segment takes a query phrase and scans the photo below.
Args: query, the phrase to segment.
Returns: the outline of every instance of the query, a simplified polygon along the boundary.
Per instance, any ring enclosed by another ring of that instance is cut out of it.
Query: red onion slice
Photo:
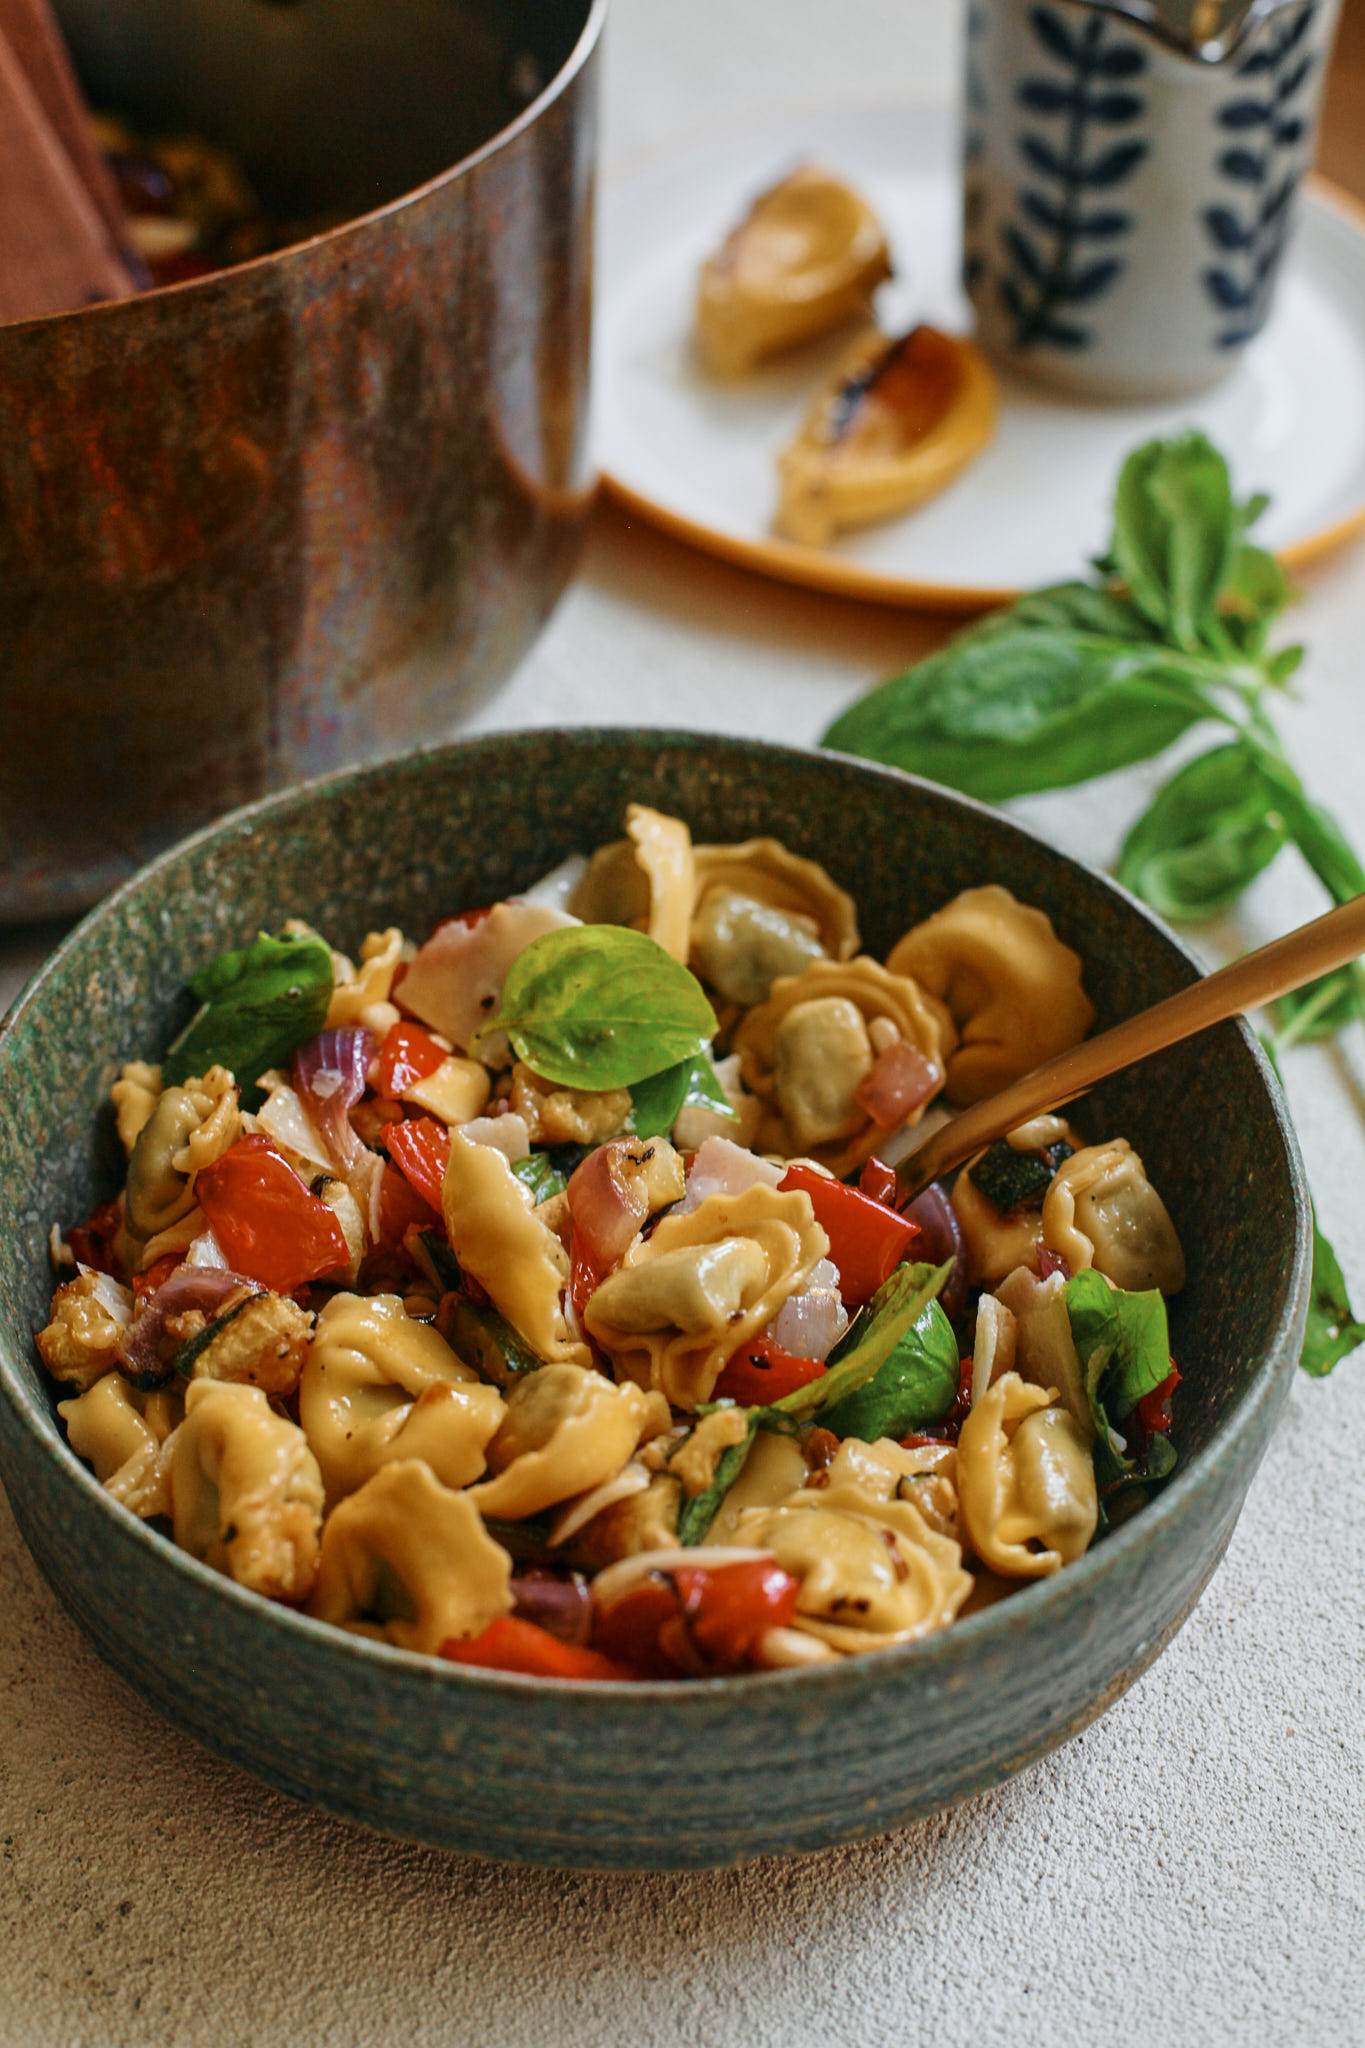
[[[932,1097],[943,1084],[942,1069],[909,1040],[900,1038],[878,1056],[856,1088],[856,1100],[866,1113],[883,1129],[893,1129]]]
[[[969,1282],[961,1230],[949,1198],[939,1183],[933,1183],[900,1212],[905,1218],[918,1224],[924,1233],[923,1258],[938,1265],[952,1258],[954,1266],[938,1299],[945,1313],[952,1321],[966,1304]]]
[[[588,1641],[592,1617],[592,1597],[586,1580],[578,1574],[566,1578],[550,1572],[534,1569],[512,1576],[510,1587],[514,1602],[513,1615],[533,1623],[563,1642],[581,1646]]]
[[[295,1050],[292,1063],[294,1084],[338,1171],[347,1176],[362,1164],[366,1148],[349,1122],[349,1112],[366,1090],[368,1069],[378,1047],[373,1033],[361,1027],[346,1026],[325,1030]]]
[[[1061,1273],[1067,1281],[1072,1277],[1071,1270],[1065,1257],[1042,1244],[1039,1249],[1039,1271],[1041,1279],[1045,1281],[1056,1273]]]
[[[601,1275],[618,1263],[648,1215],[648,1198],[639,1180],[627,1185],[617,1170],[620,1159],[633,1145],[638,1155],[639,1140],[614,1139],[596,1149],[577,1167],[568,1184],[567,1196],[573,1223],[587,1262]]]
[[[159,1344],[169,1317],[197,1307],[211,1317],[228,1297],[243,1288],[255,1293],[262,1291],[257,1281],[223,1267],[180,1265],[157,1290],[138,1302],[131,1324],[118,1342],[119,1367],[140,1388],[163,1384],[171,1378],[172,1366],[160,1356]]]

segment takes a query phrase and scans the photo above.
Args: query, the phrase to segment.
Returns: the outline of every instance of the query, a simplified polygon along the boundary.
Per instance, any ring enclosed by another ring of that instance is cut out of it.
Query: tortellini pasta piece
[[[217,1065],[204,1076],[188,1078],[184,1084],[164,1088],[139,1129],[130,1155],[125,1196],[125,1220],[131,1236],[142,1241],[153,1240],[177,1224],[194,1208],[193,1182],[198,1172],[215,1162],[243,1133],[238,1092],[232,1073]]]
[[[956,1035],[946,1009],[906,975],[893,973],[865,955],[846,962],[818,961],[796,976],[776,981],[767,1000],[743,1018],[733,1037],[745,1085],[765,1102],[770,1112],[759,1132],[760,1145],[788,1156],[809,1156],[841,1176],[861,1164],[872,1151],[882,1131],[857,1099],[857,1090],[881,1051],[898,1038],[910,1042],[941,1074]],[[919,1121],[924,1104],[908,1120]]]
[[[308,1595],[316,1573],[325,1492],[318,1466],[301,1429],[271,1409],[267,1396],[259,1387],[205,1380],[191,1383],[185,1395],[185,1419],[175,1433],[171,1481],[174,1540],[183,1549],[248,1588],[268,1597],[296,1601]]]
[[[1088,1437],[1067,1410],[1057,1405],[1055,1391],[1028,1384],[1012,1371],[1003,1375],[973,1406],[962,1427],[958,1446],[957,1479],[963,1524],[972,1549],[985,1565],[1007,1577],[1046,1577],[1086,1553],[1098,1521],[1098,1499]]]
[[[994,1296],[1015,1322],[1014,1370],[1023,1380],[1036,1387],[1056,1390],[1061,1402],[1079,1426],[1088,1444],[1093,1436],[1093,1423],[1080,1360],[1072,1335],[1065,1297],[1065,1275],[1055,1271],[1044,1281],[1022,1264],[997,1285]]]
[[[486,1532],[469,1494],[443,1487],[424,1461],[411,1459],[389,1464],[331,1511],[324,1529],[318,1574],[307,1612],[321,1620],[389,1641],[402,1648],[434,1655],[445,1641],[474,1635],[512,1607],[510,1556]]]
[[[405,947],[400,929],[393,927],[369,934],[363,942],[359,970],[343,955],[333,952],[334,986],[324,1024],[327,1029],[356,1026],[370,1029],[381,1040],[400,1015],[391,1000],[393,983]]]
[[[1058,939],[1046,914],[1023,904],[998,883],[964,891],[900,939],[886,963],[893,973],[909,975],[947,1004],[962,1038],[947,1064],[947,1095],[955,1103],[968,1104],[985,1097],[1082,1040],[1094,1021],[1094,1008],[1081,986],[1081,958]]]
[[[299,1418],[320,1467],[330,1503],[356,1490],[388,1461],[421,1457],[444,1485],[464,1487],[484,1473],[486,1447],[504,1419],[505,1405],[497,1390],[480,1382],[435,1329],[410,1318],[398,1296],[338,1294],[323,1307],[303,1371],[299,1396]]]
[[[709,1397],[728,1359],[767,1326],[788,1295],[799,1290],[829,1245],[804,1192],[783,1193],[759,1183],[737,1195],[711,1194],[689,1213],[666,1214],[649,1238],[638,1240],[588,1301],[584,1319],[590,1332],[620,1370],[642,1385],[661,1391],[674,1406],[690,1410]]]
[[[120,1342],[131,1323],[133,1300],[131,1292],[109,1276],[84,1268],[75,1278],[56,1289],[51,1306],[49,1324],[36,1335],[37,1348],[49,1373],[56,1379],[85,1391],[117,1365]]]
[[[960,1226],[970,1282],[990,1288],[1020,1266],[1035,1264],[1043,1233],[1042,1213],[1039,1208],[1023,1206],[1006,1212],[999,1209],[975,1184],[968,1168],[959,1174],[952,1189],[951,1205]]]
[[[645,932],[681,963],[687,963],[695,883],[693,851],[689,829],[684,822],[633,802],[626,810],[626,838],[597,849],[569,900],[572,911],[586,922],[626,925]]]
[[[1136,1291],[1156,1288],[1165,1294],[1178,1293],[1185,1283],[1185,1261],[1179,1238],[1164,1204],[1146,1176],[1142,1161],[1125,1138],[1082,1149],[1062,1164],[1045,1194],[1041,1217],[1041,1237],[1050,1250],[1064,1258],[1073,1273],[1092,1266],[1121,1289]]]
[[[596,1371],[569,1364],[552,1364],[516,1380],[508,1392],[505,1418],[487,1450],[492,1477],[471,1490],[470,1496],[483,1514],[510,1520],[532,1515],[604,1484],[620,1472],[644,1438],[662,1433],[670,1426],[667,1403],[631,1384],[617,1385]]]
[[[836,884],[820,863],[792,853],[777,838],[760,837],[733,844],[700,845],[694,848],[696,883],[695,915],[701,915],[713,891],[742,899],[781,914],[815,937],[824,956],[840,962],[853,958],[860,944],[856,907],[851,896]]]
[[[92,1466],[97,1479],[116,1500],[140,1517],[165,1516],[171,1513],[170,1475],[174,1431],[183,1414],[183,1399],[176,1389],[142,1394],[116,1371],[106,1373],[77,1398],[57,1403],[73,1451]]]
[[[912,1501],[883,1497],[880,1476],[870,1484],[841,1475],[839,1482],[802,1489],[776,1508],[748,1508],[737,1517],[735,1541],[769,1549],[780,1566],[802,1580],[794,1625],[838,1651],[848,1653],[913,1641],[950,1624],[972,1589],[971,1575],[962,1568],[959,1543],[931,1528]]]
[[[592,1359],[587,1345],[570,1335],[564,1311],[564,1291],[568,1275],[568,1258],[559,1240],[537,1216],[532,1193],[513,1172],[506,1155],[491,1146],[473,1143],[457,1129],[451,1131],[451,1152],[443,1187],[443,1210],[450,1242],[462,1267],[480,1282],[498,1310],[542,1360],[589,1366]]]
[[[124,1064],[117,1080],[112,1084],[110,1095],[116,1114],[117,1130],[126,1155],[131,1156],[138,1136],[154,1110],[161,1094],[161,1066],[139,1061]]]

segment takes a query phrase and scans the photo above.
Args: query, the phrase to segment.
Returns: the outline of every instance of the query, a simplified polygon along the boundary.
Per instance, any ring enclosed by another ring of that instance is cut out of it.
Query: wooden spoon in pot
[[[899,1187],[898,1203],[903,1205],[933,1182],[1030,1118],[1061,1107],[1108,1077],[1211,1026],[1267,1004],[1365,953],[1365,894],[1223,968],[1026,1075],[1003,1090],[961,1112],[898,1160],[893,1156]],[[913,1145],[914,1131],[902,1130],[879,1155],[885,1159]]]

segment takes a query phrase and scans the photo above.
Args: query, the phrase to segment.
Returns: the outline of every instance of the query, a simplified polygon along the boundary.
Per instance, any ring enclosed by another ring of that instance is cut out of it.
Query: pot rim
[[[379,206],[351,216],[332,227],[274,250],[201,276],[139,291],[125,298],[105,300],[27,319],[0,322],[0,337],[50,328],[57,324],[116,318],[131,308],[162,303],[222,287],[225,280],[257,275],[273,264],[331,245],[400,213],[472,171],[516,141],[567,90],[587,64],[600,38],[610,0],[592,0],[581,32],[564,63],[542,89],[521,111],[477,148],[437,174]]]
[[[719,1697],[740,1701],[772,1688],[796,1686],[837,1696],[850,1686],[860,1691],[874,1671],[934,1682],[937,1672],[975,1642],[1027,1631],[1031,1621],[1085,1605],[1093,1588],[1119,1569],[1135,1545],[1176,1535],[1190,1505],[1217,1483],[1221,1463],[1272,1418],[1300,1355],[1311,1286],[1312,1210],[1302,1157],[1282,1086],[1251,1026],[1242,1018],[1234,1024],[1252,1055],[1287,1155],[1294,1210],[1293,1245],[1278,1322],[1252,1379],[1214,1440],[1186,1459],[1154,1499],[1077,1562],[915,1642],[813,1666],[679,1680],[585,1681],[553,1680],[462,1665],[350,1633],[254,1594],[183,1551],[111,1498],[23,1386],[11,1347],[0,1337],[0,1385],[8,1405],[48,1457],[56,1459],[122,1537],[142,1545],[155,1564],[231,1601],[260,1626],[302,1631],[305,1642],[408,1680],[479,1685],[496,1697],[552,1694],[559,1711],[628,1703],[712,1706]],[[85,914],[0,1018],[0,1116],[7,1051],[17,1029],[95,927],[140,893],[151,878],[200,850],[252,836],[255,828],[360,782],[404,777],[414,765],[496,751],[525,739],[554,742],[561,749],[629,745],[687,752],[700,745],[783,764],[829,761],[905,792],[925,793],[978,817],[1088,875],[1160,934],[1181,958],[1202,974],[1197,958],[1168,925],[1121,884],[987,804],[913,774],[840,752],[678,729],[583,726],[526,728],[416,749],[369,766],[342,768],[256,799],[177,842]]]

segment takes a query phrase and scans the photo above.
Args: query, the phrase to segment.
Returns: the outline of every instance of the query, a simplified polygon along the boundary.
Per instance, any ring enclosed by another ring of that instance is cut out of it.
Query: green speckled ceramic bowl
[[[856,1839],[930,1813],[995,1785],[1087,1725],[1145,1669],[1185,1618],[1218,1563],[1278,1412],[1301,1344],[1309,1271],[1309,1215],[1297,1150],[1280,1095],[1249,1032],[1229,1024],[1107,1085],[1087,1110],[1091,1131],[1128,1134],[1166,1197],[1188,1252],[1190,1279],[1172,1317],[1185,1376],[1177,1409],[1178,1474],[1155,1502],[1076,1565],[919,1645],[817,1669],[693,1683],[571,1687],[461,1669],[341,1634],[238,1590],[118,1507],[66,1447],[31,1337],[46,1318],[48,1224],[84,1214],[121,1176],[106,1090],[123,1059],[156,1053],[185,1015],[185,977],[221,949],[298,913],[350,948],[373,926],[395,921],[420,934],[440,915],[526,885],[568,852],[613,837],[632,797],[682,814],[703,840],[770,832],[823,861],[858,900],[869,947],[877,953],[962,886],[996,880],[1045,910],[1083,959],[1103,1026],[1191,981],[1194,966],[1172,937],[1119,890],[990,812],[911,778],[832,757],[702,736],[566,731],[494,737],[327,779],[243,810],[165,856],[86,919],[16,1005],[0,1037],[0,1474],[34,1558],[104,1657],[173,1723],[270,1784],[332,1813],[430,1844],[553,1865],[696,1868]]]

